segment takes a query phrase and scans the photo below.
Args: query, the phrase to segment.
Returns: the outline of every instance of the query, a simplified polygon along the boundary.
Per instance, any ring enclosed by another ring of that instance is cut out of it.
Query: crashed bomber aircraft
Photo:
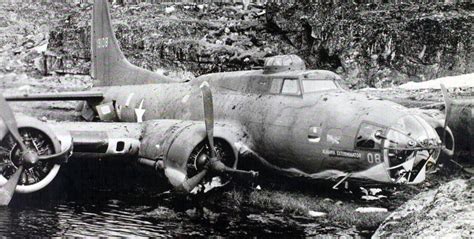
[[[397,104],[346,91],[340,85],[340,77],[333,72],[320,70],[306,70],[304,62],[298,56],[290,55],[269,57],[261,70],[230,72],[203,75],[189,82],[180,82],[133,65],[126,59],[120,49],[112,28],[107,0],[96,0],[93,7],[92,62],[95,84],[91,91],[9,96],[1,97],[0,150],[0,203],[7,206],[14,192],[29,193],[42,189],[52,181],[63,163],[78,155],[90,154],[102,158],[106,157],[131,158],[142,164],[151,166],[164,173],[169,182],[177,191],[189,192],[213,176],[230,175],[256,176],[258,172],[242,170],[242,166],[253,160],[283,175],[333,180],[337,185],[345,180],[416,184],[424,180],[426,164],[430,161],[435,162],[441,153],[452,155],[454,146],[452,134],[446,125],[426,115],[411,114],[404,107]],[[5,100],[10,101],[49,100],[78,100],[86,102],[83,112],[86,118],[99,118],[102,122],[41,122],[30,117],[15,117]],[[448,150],[440,139],[448,137],[453,147]]]

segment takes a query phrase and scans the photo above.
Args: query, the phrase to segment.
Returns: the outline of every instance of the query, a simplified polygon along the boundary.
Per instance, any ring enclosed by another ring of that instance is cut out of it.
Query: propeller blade
[[[250,170],[250,171],[235,169],[237,168],[232,168],[225,165],[225,164],[218,160],[215,160],[210,162],[210,168],[214,171],[220,173],[227,173],[236,175],[249,176],[253,178],[257,177],[259,174],[258,172]]]
[[[5,185],[0,188],[0,206],[7,206],[10,202],[12,198],[20,178],[24,170],[23,166],[20,166],[7,182]]]
[[[444,84],[440,84],[445,104],[445,118],[443,132],[443,144],[447,143],[446,142],[447,129],[448,125],[448,120],[450,116],[451,112],[451,106],[452,100],[449,96],[447,89]]]
[[[0,116],[3,120],[5,125],[9,131],[13,136],[15,140],[19,145],[22,151],[25,152],[28,150],[26,146],[23,142],[23,138],[20,135],[15,117],[10,107],[3,96],[3,94],[0,94],[0,110],[1,114]]]
[[[209,143],[211,155],[211,158],[215,158],[216,154],[214,148],[214,121],[213,104],[212,93],[209,86],[208,82],[204,81],[200,86],[203,97],[204,112],[205,124],[206,128],[207,136]]]
[[[240,170],[236,169],[237,163],[233,164],[235,168],[231,168],[227,166],[218,159],[215,151],[214,142],[214,123],[213,100],[212,93],[208,82],[204,81],[200,87],[202,94],[203,98],[204,114],[205,124],[207,136],[209,143],[210,149],[209,170],[218,173],[224,173],[235,174],[254,177],[258,176],[258,172]],[[189,192],[191,190],[203,179],[207,172],[207,168],[202,171],[193,177],[185,181],[182,186],[185,190]],[[238,153],[236,157],[237,160]]]
[[[203,169],[203,170],[194,176],[188,179],[184,182],[178,188],[179,191],[183,191],[188,193],[192,191],[202,180],[206,175],[208,170],[207,169]]]
[[[56,160],[63,161],[67,160],[67,158],[71,155],[73,148],[73,144],[71,143],[69,148],[68,149],[56,154],[48,155],[44,155],[38,156],[38,159],[41,160],[46,160],[44,161],[51,160]]]

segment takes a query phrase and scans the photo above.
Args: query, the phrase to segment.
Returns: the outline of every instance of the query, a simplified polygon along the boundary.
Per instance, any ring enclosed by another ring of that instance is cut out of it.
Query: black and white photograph
[[[332,0],[0,0],[0,238],[112,237],[137,238],[443,238],[474,238],[474,2],[470,0],[354,0],[350,1]]]

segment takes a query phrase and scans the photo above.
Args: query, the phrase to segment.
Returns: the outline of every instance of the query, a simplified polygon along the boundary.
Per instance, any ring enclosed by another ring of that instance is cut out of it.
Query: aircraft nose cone
[[[424,180],[425,168],[428,162],[435,162],[440,154],[439,142],[440,138],[436,132],[424,119],[417,115],[406,115],[398,119],[395,125],[390,127],[386,135],[386,139],[384,144],[385,154],[389,163],[390,175],[396,182],[405,183],[418,183]]]
[[[409,136],[410,140],[408,140],[407,144],[412,147],[419,146],[424,146],[424,144],[431,142],[439,142],[439,137],[435,130],[427,123],[424,119],[417,115],[406,115],[397,120],[395,125],[392,126],[393,129],[399,130]]]

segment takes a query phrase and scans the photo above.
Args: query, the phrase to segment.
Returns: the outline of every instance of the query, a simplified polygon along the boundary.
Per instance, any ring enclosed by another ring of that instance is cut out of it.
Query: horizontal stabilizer
[[[99,101],[103,100],[103,93],[98,91],[82,91],[77,92],[70,92],[48,93],[27,94],[9,95],[3,95],[7,101]]]

